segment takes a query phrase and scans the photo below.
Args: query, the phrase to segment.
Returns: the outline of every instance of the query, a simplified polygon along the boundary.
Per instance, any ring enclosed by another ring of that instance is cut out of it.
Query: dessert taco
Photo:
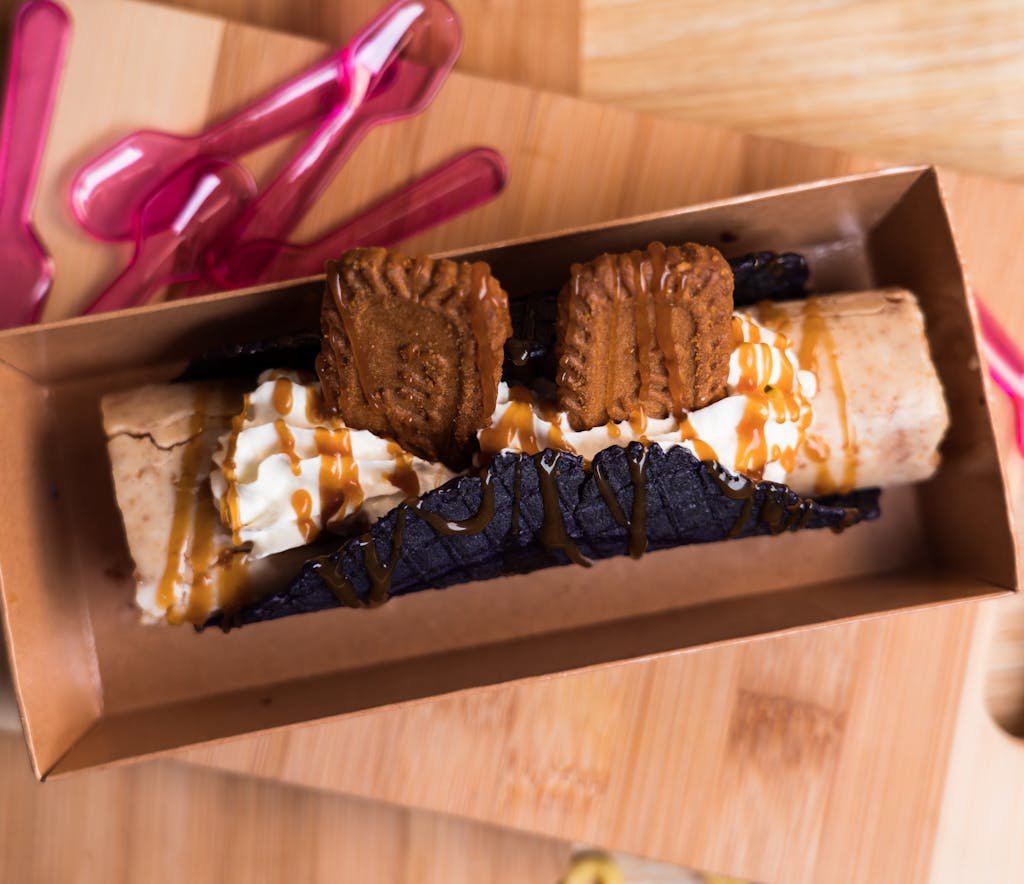
[[[559,293],[508,296],[485,264],[407,257],[380,249],[354,249],[328,268],[320,342],[272,342],[213,356],[190,373],[207,377],[111,395],[102,401],[115,487],[136,569],[138,603],[146,620],[231,626],[334,607],[373,607],[402,594],[543,568],[755,535],[824,528],[839,531],[879,515],[879,487],[925,480],[935,471],[949,417],[915,297],[902,289],[806,296],[807,267],[798,255],[756,254],[730,262],[708,245],[651,243],[648,248],[573,265]]]

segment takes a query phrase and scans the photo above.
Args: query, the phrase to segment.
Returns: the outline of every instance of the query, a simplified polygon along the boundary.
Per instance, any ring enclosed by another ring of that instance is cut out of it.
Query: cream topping
[[[525,388],[501,385],[490,427],[479,434],[484,459],[504,451],[534,453],[549,448],[575,453],[589,460],[610,445],[625,446],[633,440],[666,448],[684,446],[702,460],[717,462],[732,472],[781,483],[792,469],[804,443],[813,415],[812,400],[818,388],[814,373],[800,368],[797,355],[785,336],[770,330],[743,313],[733,314],[733,342],[726,393],[723,398],[682,418],[653,419],[639,413],[632,419],[582,431],[572,431],[566,414]]]
[[[324,530],[335,529],[359,513],[377,518],[407,497],[414,497],[449,480],[454,474],[443,465],[427,462],[402,449],[398,444],[367,431],[349,429],[341,419],[324,413],[320,384],[291,372],[274,371],[261,374],[257,388],[245,397],[244,411],[235,419],[231,431],[221,438],[210,483],[224,523],[232,531],[235,544],[251,544],[251,555],[256,559],[312,542]]]
[[[367,431],[348,429],[340,419],[325,414],[319,384],[294,373],[277,371],[261,374],[258,387],[246,396],[244,409],[221,440],[210,481],[224,524],[232,531],[234,544],[251,546],[251,556],[258,558],[310,543],[323,531],[337,527],[361,512],[375,519],[401,501],[440,486],[455,475],[444,466],[421,460],[394,443]],[[533,454],[548,448],[579,454],[589,460],[606,447],[637,441],[669,448],[682,445],[704,461],[716,461],[729,471],[782,483],[793,467],[813,416],[811,401],[816,391],[816,375],[799,367],[797,356],[784,335],[771,331],[743,313],[733,315],[733,344],[725,397],[684,416],[653,420],[640,413],[630,420],[578,432],[570,428],[567,415],[526,388],[501,384],[490,426],[478,434],[484,460],[504,451]]]

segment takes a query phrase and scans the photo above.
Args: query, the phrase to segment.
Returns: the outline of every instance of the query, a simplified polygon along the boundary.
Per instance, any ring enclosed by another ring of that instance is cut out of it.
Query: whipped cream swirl
[[[210,483],[224,523],[231,530],[235,545],[251,544],[251,557],[259,558],[312,542],[324,530],[336,528],[362,512],[373,520],[408,497],[415,497],[448,481],[454,474],[443,465],[422,460],[395,443],[370,432],[348,428],[340,418],[325,414],[320,384],[293,372],[272,371],[261,374],[258,387],[245,397],[244,410],[234,419],[231,431],[221,438]]]
[[[615,422],[583,431],[572,431],[567,415],[526,388],[501,385],[490,427],[479,434],[481,453],[485,459],[504,451],[532,454],[550,448],[578,454],[589,460],[606,447],[637,441],[666,448],[684,446],[702,460],[718,462],[730,472],[782,483],[795,465],[813,417],[812,400],[818,389],[815,374],[800,368],[797,356],[786,337],[765,327],[744,313],[734,313],[732,321],[733,344],[725,397],[682,417],[649,418],[640,412],[628,421]]]
[[[336,528],[359,513],[378,518],[402,500],[438,487],[456,475],[442,465],[421,460],[395,443],[367,431],[350,429],[338,418],[325,414],[320,384],[293,372],[274,371],[261,374],[258,387],[246,396],[244,410],[234,419],[231,431],[221,439],[210,481],[215,500],[235,545],[250,545],[252,557],[259,558],[312,542],[322,531]],[[817,386],[815,374],[801,369],[787,338],[762,326],[746,314],[735,313],[732,320],[733,343],[725,398],[678,418],[649,419],[641,413],[628,420],[578,432],[570,428],[567,415],[526,388],[501,384],[490,426],[478,432],[482,460],[505,451],[533,454],[548,448],[578,454],[589,460],[606,447],[637,441],[669,448],[682,445],[704,461],[716,461],[733,473],[782,483],[794,467],[813,417],[812,402]]]

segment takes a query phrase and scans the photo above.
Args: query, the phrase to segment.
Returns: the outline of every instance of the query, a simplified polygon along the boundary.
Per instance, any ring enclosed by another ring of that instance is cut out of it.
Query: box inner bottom
[[[916,492],[912,487],[886,489],[882,496],[883,518],[840,533],[813,531],[686,547],[649,554],[638,562],[624,557],[597,562],[592,568],[569,566],[548,570],[542,582],[533,573],[400,597],[375,610],[338,609],[249,626],[227,634],[212,629],[197,635],[190,627],[143,626],[133,602],[134,582],[112,484],[98,407],[99,397],[112,389],[145,382],[135,371],[131,376],[106,376],[52,386],[51,395],[64,427],[59,439],[62,493],[75,531],[71,538],[92,625],[103,693],[105,716],[298,678],[384,665],[449,652],[745,597],[760,596],[819,582],[823,573],[835,581],[920,566],[927,561]],[[154,368],[153,378],[167,378],[167,368]]]

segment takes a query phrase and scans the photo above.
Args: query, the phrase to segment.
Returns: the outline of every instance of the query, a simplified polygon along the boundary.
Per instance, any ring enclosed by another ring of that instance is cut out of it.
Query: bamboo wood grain
[[[568,865],[569,843],[363,800],[330,795],[224,774],[217,774],[167,762],[85,774],[72,780],[40,786],[31,775],[19,737],[0,733],[0,876],[6,882],[145,882],[155,884],[289,881],[331,884],[354,881],[382,884],[498,884],[511,881],[555,882]]]
[[[887,0],[884,4],[867,0],[783,0],[771,3],[728,0],[714,4],[692,0],[453,0],[469,34],[460,69],[575,94],[621,106],[902,160],[938,162],[991,175],[1024,177],[1024,112],[1017,97],[1024,77],[1024,14],[1018,0]],[[348,0],[344,3],[284,2],[277,0],[169,0],[176,5],[330,41],[349,35],[378,5],[377,0]]]
[[[187,752],[185,760],[573,837],[765,880],[925,880],[932,864],[936,825],[964,826],[957,802],[973,786],[972,801],[992,801],[976,778],[945,780],[952,735],[957,727],[954,753],[975,762],[992,751],[991,734],[975,715],[967,738],[959,699],[974,622],[974,609],[964,607],[871,621],[533,684],[504,688]],[[499,145],[512,159],[515,186],[498,207],[420,241],[424,248],[490,238],[502,230],[536,230],[871,167],[873,161],[531,93],[526,89],[456,77],[429,118],[408,139],[394,129],[369,142],[306,229],[311,233],[466,139],[468,130]],[[120,34],[121,66],[137,75],[113,94],[79,87],[57,143],[68,141],[66,160],[104,142],[127,119],[190,128],[300,66],[322,50],[317,44],[207,19],[151,16],[140,10]],[[943,177],[974,283],[1011,327],[1024,331],[1024,306],[1011,296],[1024,280],[1024,260],[1010,232],[1024,219],[1024,195],[1014,186],[945,172]],[[496,42],[486,63],[498,74],[570,80],[597,62],[588,56],[578,72],[568,50],[551,54],[565,64],[556,74],[540,75],[531,56],[499,55],[490,3],[457,3],[470,28],[467,44]],[[281,17],[272,23],[320,34],[319,15],[344,15],[361,4],[312,6],[216,0],[218,11]],[[575,17],[558,12],[549,33],[531,24],[545,18],[502,19],[507,45],[540,45],[574,29]],[[77,291],[101,278],[95,262],[117,263],[73,239],[56,210],[43,223],[81,252]],[[205,805],[196,818],[215,821],[262,798],[246,783],[218,805]],[[190,796],[209,787],[201,776],[175,786],[163,774],[139,787],[149,794]],[[147,66],[160,70],[167,86],[158,103],[148,98]],[[35,825],[68,826],[68,817],[49,804]],[[106,61],[95,54],[76,60],[85,82]],[[259,171],[269,171],[283,147],[258,158]],[[190,31],[186,66],[180,66],[181,27]],[[71,310],[77,289],[68,287],[57,304]],[[104,132],[83,128],[99,108]],[[60,188],[60,175],[53,171],[46,207]],[[934,861],[963,861],[964,852],[947,851]],[[1014,758],[1019,746],[1007,741],[1000,759]],[[60,147],[47,156],[47,168],[57,170]],[[328,24],[341,29],[355,26],[340,16]],[[97,821],[94,839],[110,838]],[[88,775],[117,778],[129,771]],[[311,803],[306,814],[327,813]]]
[[[1024,12],[1017,0],[890,0],[881,3],[868,0],[778,0],[774,2],[675,0],[582,0],[581,95],[618,105],[908,161],[938,162],[989,174],[1024,176],[1024,110],[1018,96],[1024,72]]]

